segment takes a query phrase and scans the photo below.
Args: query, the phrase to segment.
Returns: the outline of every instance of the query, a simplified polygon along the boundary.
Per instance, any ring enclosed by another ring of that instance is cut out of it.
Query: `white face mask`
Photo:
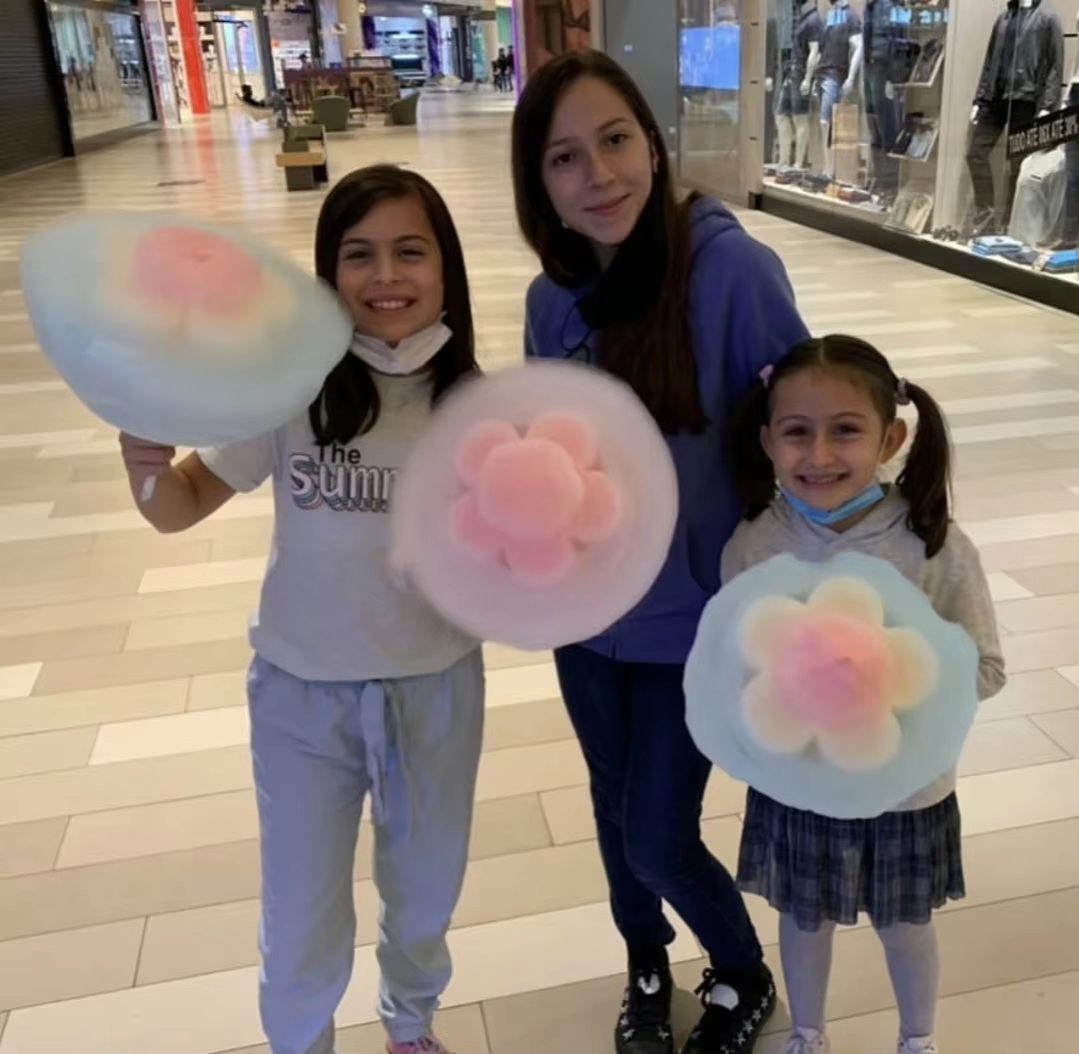
[[[402,340],[394,348],[382,340],[355,332],[350,351],[372,369],[382,374],[402,376],[412,374],[424,368],[449,341],[454,333],[440,320],[427,328]]]

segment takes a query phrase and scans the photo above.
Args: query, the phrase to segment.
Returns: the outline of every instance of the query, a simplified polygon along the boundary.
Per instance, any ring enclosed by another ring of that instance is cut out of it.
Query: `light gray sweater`
[[[906,526],[907,505],[893,487],[886,498],[856,525],[842,533],[811,523],[780,497],[755,521],[741,523],[723,552],[721,570],[722,582],[727,583],[736,575],[779,554],[788,553],[806,562],[822,562],[842,552],[856,552],[886,560],[927,595],[938,615],[964,628],[979,650],[978,693],[982,701],[1000,692],[1006,681],[1004,663],[990,591],[975,545],[955,524],[950,526],[944,548],[932,559],[926,557],[925,543]],[[898,807],[897,812],[925,808],[944,800],[956,787],[956,775],[953,770]]]

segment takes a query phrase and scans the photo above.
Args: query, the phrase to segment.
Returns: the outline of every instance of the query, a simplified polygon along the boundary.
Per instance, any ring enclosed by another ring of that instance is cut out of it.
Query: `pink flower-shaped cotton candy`
[[[882,600],[870,586],[859,579],[837,578],[822,583],[805,604],[784,597],[761,600],[748,611],[741,629],[741,651],[755,673],[742,698],[743,715],[750,733],[762,748],[778,753],[800,753],[814,744],[831,764],[848,771],[872,770],[886,764],[897,752],[903,734],[895,712],[916,708],[927,699],[937,679],[937,661],[931,646],[915,631],[885,628]]]
[[[143,235],[134,247],[134,292],[169,308],[189,309],[207,316],[230,316],[243,312],[262,288],[262,270],[258,262],[224,237],[211,231],[185,226],[158,227]]]
[[[551,415],[536,420],[523,435],[508,422],[491,420],[475,425],[464,438],[455,459],[458,475],[466,490],[451,510],[451,530],[460,545],[479,558],[500,561],[523,583],[541,586],[562,581],[586,547],[609,539],[619,527],[622,514],[620,493],[598,464],[597,442],[587,423],[577,416]]]

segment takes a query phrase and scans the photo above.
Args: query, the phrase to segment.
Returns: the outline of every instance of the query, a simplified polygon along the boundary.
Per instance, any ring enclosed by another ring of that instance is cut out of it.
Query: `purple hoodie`
[[[646,663],[682,664],[686,661],[704,605],[720,586],[720,556],[742,513],[724,462],[723,437],[727,414],[764,369],[809,335],[795,305],[794,294],[782,263],[770,249],[750,237],[730,211],[714,199],[700,198],[691,207],[693,257],[689,298],[693,343],[703,407],[710,423],[702,434],[668,437],[680,486],[680,513],[670,554],[652,589],[637,607],[602,635],[583,644],[592,650],[614,659]],[[527,297],[526,356],[591,360],[593,341],[575,305],[586,290],[565,290],[542,274],[533,282]]]

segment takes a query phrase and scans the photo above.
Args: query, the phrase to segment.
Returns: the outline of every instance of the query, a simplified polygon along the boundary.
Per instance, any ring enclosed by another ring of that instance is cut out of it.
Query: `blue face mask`
[[[824,510],[813,507],[781,487],[781,492],[788,503],[799,513],[811,522],[821,526],[831,526],[846,521],[860,512],[880,502],[885,496],[884,489],[878,481],[874,481],[869,487],[834,509]]]

